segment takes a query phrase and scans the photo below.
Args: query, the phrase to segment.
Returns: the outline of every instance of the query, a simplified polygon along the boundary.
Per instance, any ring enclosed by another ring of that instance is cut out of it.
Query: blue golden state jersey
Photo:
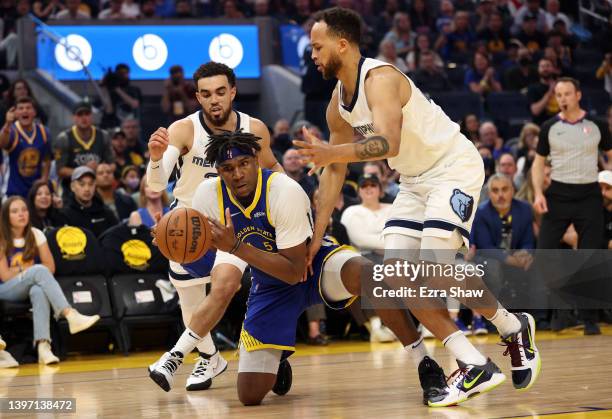
[[[344,248],[326,239],[314,259],[313,264],[313,274],[304,282],[292,285],[276,278],[251,265],[252,283],[247,304],[247,310],[241,334],[241,342],[248,351],[266,348],[273,348],[294,351],[297,322],[300,315],[307,307],[324,302],[333,308],[344,308],[353,300],[330,303],[324,301],[320,289],[320,281],[325,261],[335,253]],[[220,223],[225,224],[225,210],[229,208],[236,237],[244,243],[266,252],[277,253],[276,233],[270,211],[269,202],[270,185],[275,176],[284,176],[270,170],[259,169],[257,187],[252,203],[246,209],[238,202],[220,178],[218,178],[217,192],[219,205]],[[312,224],[312,218],[307,221]]]
[[[5,196],[19,195],[26,198],[33,182],[41,178],[42,170],[42,164],[45,159],[51,159],[51,149],[49,141],[49,134],[47,128],[40,124],[33,124],[32,132],[26,132],[21,126],[17,121],[11,127],[9,138],[9,143],[7,150],[9,157],[9,169],[7,178],[5,178],[4,192]]]

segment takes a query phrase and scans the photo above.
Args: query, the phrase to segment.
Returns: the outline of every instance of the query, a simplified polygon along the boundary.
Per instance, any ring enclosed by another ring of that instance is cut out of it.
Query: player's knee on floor
[[[246,406],[253,406],[261,404],[264,398],[272,389],[276,380],[276,375],[267,373],[242,372],[238,374],[238,383],[237,385],[238,397],[241,403]]]

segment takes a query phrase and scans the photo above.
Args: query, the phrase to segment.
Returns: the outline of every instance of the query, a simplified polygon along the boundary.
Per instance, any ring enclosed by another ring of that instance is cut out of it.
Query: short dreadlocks
[[[225,154],[230,149],[235,147],[246,153],[251,153],[255,154],[261,150],[261,146],[258,142],[261,138],[251,133],[243,132],[242,130],[234,131],[233,132],[229,131],[218,134],[209,135],[209,141],[205,151],[206,155],[206,160],[212,163],[216,162],[219,156]]]

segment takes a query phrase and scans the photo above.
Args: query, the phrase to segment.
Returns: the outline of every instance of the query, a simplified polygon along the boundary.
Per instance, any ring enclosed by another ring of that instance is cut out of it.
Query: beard
[[[208,121],[209,121],[213,124],[211,125],[218,126],[216,127],[222,126],[228,121],[230,114],[232,111],[231,105],[226,111],[222,113],[218,116],[214,116],[205,110],[203,110],[204,113]]]
[[[323,72],[322,70],[322,75],[325,80],[330,80],[336,78],[342,64],[340,59],[335,55],[331,55],[329,62],[326,66],[322,66]]]

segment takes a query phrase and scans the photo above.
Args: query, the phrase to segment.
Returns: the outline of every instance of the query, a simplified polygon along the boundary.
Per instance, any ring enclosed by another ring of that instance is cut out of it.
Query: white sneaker
[[[71,309],[65,317],[68,322],[69,326],[70,333],[75,334],[87,329],[94,325],[94,324],[100,320],[100,315],[87,316],[80,313],[76,309]]]
[[[202,356],[198,357],[195,365],[190,376],[188,378],[186,384],[186,390],[189,391],[207,390],[212,385],[212,379],[225,371],[228,365],[227,361],[220,355],[219,351],[207,358]]]
[[[46,341],[39,342],[37,347],[38,353],[38,362],[41,364],[48,365],[54,363],[59,363],[59,359],[53,353],[51,349],[50,343]]]
[[[0,351],[3,351],[6,347],[6,343],[2,338],[0,335]]]
[[[0,369],[3,368],[12,368],[17,367],[20,365],[18,363],[12,356],[9,352],[2,350],[0,350]]]
[[[149,366],[149,375],[152,380],[165,391],[168,392],[172,388],[174,375],[183,362],[183,354],[177,351],[175,352],[165,352],[157,362]]]
[[[383,325],[379,326],[381,327],[376,328],[372,328],[370,334],[370,342],[377,342],[382,343],[393,342],[397,340],[397,338],[390,329]]]
[[[437,397],[432,398],[428,400],[429,407],[446,407],[456,405],[476,396],[483,394],[495,388],[505,381],[505,376],[489,358],[486,364],[482,366],[469,365],[458,361],[459,369],[452,374],[449,378],[455,377],[451,384],[447,388],[447,392]]]

